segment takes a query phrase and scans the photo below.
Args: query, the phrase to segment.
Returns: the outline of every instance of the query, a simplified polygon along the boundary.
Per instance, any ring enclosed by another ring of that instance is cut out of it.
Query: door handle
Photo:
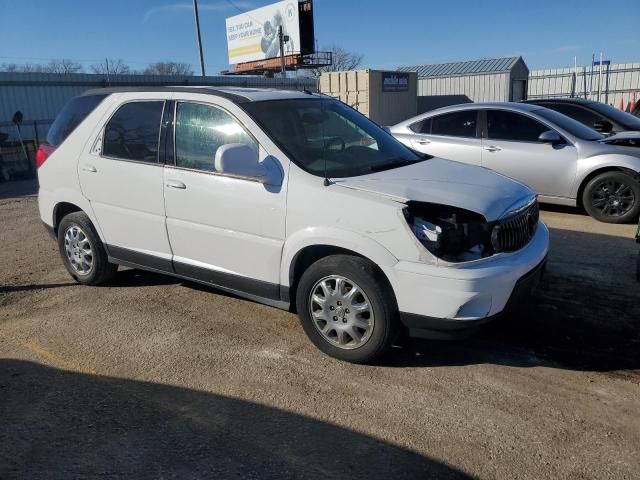
[[[431,141],[427,139],[417,139],[416,142],[417,143],[421,145],[427,145],[431,143]]]
[[[500,147],[493,145],[488,146],[484,147],[484,150],[491,152],[501,151],[502,150]]]
[[[186,185],[183,182],[175,180],[168,180],[166,184],[167,188],[180,189],[186,189]]]
[[[84,165],[82,170],[90,173],[97,173],[97,170],[95,166],[89,165]]]

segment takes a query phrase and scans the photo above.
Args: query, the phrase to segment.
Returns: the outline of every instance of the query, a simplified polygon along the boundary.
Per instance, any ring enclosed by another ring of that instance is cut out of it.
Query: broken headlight
[[[443,205],[414,202],[410,202],[404,210],[405,217],[415,235],[425,248],[437,257],[449,262],[462,262],[475,260],[489,256],[495,253],[491,240],[492,224],[488,223],[482,215],[464,209]]]

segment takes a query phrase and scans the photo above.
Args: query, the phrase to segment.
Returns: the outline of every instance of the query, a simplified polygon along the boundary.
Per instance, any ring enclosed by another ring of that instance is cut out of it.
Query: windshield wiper
[[[416,159],[412,160],[406,159],[394,159],[387,163],[379,165],[371,166],[367,169],[371,172],[377,172],[381,171],[409,165],[423,161],[420,159]]]

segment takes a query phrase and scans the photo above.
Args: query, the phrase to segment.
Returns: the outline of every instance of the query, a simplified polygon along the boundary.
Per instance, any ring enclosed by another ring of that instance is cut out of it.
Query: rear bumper
[[[525,302],[535,290],[540,282],[546,268],[546,256],[536,267],[527,273],[518,280],[503,310],[496,314],[479,319],[462,321],[451,319],[438,318],[402,312],[400,314],[400,319],[403,325],[409,329],[411,335],[417,337],[447,339],[465,337],[473,333],[477,328],[500,318],[516,310],[517,306]]]

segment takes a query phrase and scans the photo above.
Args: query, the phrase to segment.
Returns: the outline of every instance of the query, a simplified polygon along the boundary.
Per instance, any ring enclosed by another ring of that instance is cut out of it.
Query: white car
[[[443,337],[471,330],[506,310],[533,287],[541,275],[548,249],[548,229],[538,218],[537,198],[528,187],[486,169],[414,153],[355,110],[334,99],[310,93],[230,88],[145,88],[92,90],[70,101],[51,127],[46,144],[37,154],[40,218],[57,240],[66,269],[80,284],[95,285],[111,279],[120,265],[164,273],[210,285],[241,296],[281,308],[297,310],[307,336],[325,353],[350,362],[371,362],[380,356],[403,328],[418,336]]]

